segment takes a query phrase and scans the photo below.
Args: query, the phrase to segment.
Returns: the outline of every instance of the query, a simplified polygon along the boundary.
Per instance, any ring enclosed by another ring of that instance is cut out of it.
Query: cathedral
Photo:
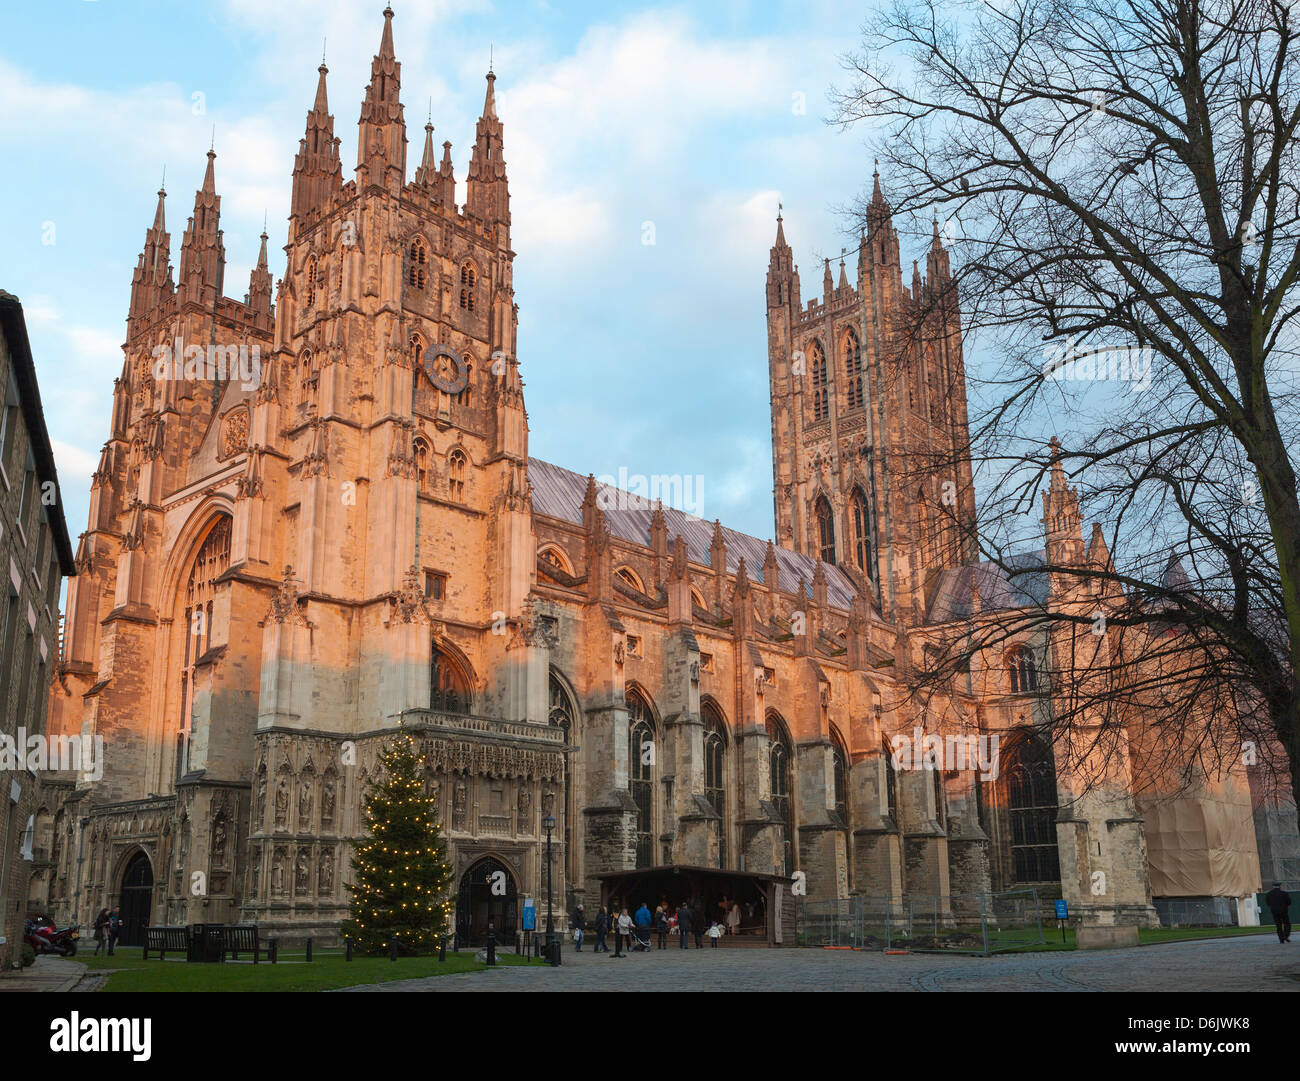
[[[243,300],[224,296],[225,254],[214,152],[183,230],[175,275],[162,191],[131,284],[123,366],[77,552],[48,717],[51,733],[103,739],[103,776],[50,773],[43,778],[29,906],[87,923],[102,906],[122,907],[128,943],[146,925],[253,922],[273,934],[331,939],[348,912],[351,842],[365,832],[361,803],[382,745],[401,730],[418,740],[454,867],[457,929],[469,940],[518,928],[524,898],[595,908],[631,885],[749,897],[743,929],[786,943],[774,906],[847,898],[935,898],[955,911],[978,894],[1030,886],[1095,923],[1154,923],[1153,868],[1180,858],[1148,835],[1123,746],[1086,785],[1044,739],[1058,648],[1045,631],[1021,636],[921,703],[907,688],[910,674],[972,619],[1069,589],[1045,574],[1012,583],[973,552],[974,484],[963,454],[968,438],[962,331],[939,230],[908,283],[879,177],[853,268],[825,263],[820,297],[807,299],[779,216],[766,279],[775,522],[773,540],[757,539],[530,457],[512,274],[511,217],[504,139],[490,72],[459,206],[450,143],[435,147],[431,124],[412,172],[390,9],[359,115],[355,176],[346,178],[323,66],[294,160],[284,276],[273,283],[265,236]],[[1043,501],[1043,559],[1107,560],[1100,531],[1085,545],[1077,498],[1058,465]],[[907,768],[893,752],[898,734],[998,736],[997,768]],[[1244,778],[1225,776],[1211,795],[1235,828],[1252,829]],[[1258,888],[1257,863],[1202,889],[1238,899]],[[1065,606],[1096,602],[1069,592],[1053,599]],[[924,309],[924,334],[902,335]]]

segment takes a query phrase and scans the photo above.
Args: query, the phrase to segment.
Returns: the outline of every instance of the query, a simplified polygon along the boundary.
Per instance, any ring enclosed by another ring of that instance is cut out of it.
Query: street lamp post
[[[547,957],[553,967],[557,964],[555,947],[554,926],[552,903],[552,832],[555,826],[555,818],[548,813],[542,823],[546,832],[546,871],[547,893]]]

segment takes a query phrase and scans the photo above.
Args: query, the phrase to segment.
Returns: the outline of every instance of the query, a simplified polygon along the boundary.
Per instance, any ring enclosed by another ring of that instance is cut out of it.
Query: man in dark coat
[[[585,936],[586,923],[584,910],[584,906],[580,902],[577,906],[572,915],[572,927],[574,931],[575,945],[575,951],[580,953],[583,940]]]
[[[688,903],[682,902],[677,911],[677,927],[679,935],[679,946],[683,949],[688,948],[688,941],[691,928],[691,918],[692,914]]]
[[[1289,942],[1291,933],[1291,922],[1289,916],[1289,909],[1291,902],[1289,894],[1282,889],[1280,882],[1274,882],[1271,889],[1265,896],[1265,901],[1273,917],[1280,943]]]

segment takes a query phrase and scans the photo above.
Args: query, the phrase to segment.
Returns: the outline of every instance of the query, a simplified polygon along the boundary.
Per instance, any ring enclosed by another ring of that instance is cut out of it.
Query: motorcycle
[[[31,946],[36,955],[55,954],[64,957],[73,957],[77,952],[79,936],[79,925],[75,924],[61,929],[44,917],[28,919],[25,925],[24,941]]]

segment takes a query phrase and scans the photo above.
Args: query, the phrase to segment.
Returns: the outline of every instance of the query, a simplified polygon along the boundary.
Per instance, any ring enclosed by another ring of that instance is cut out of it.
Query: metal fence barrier
[[[1019,947],[1044,944],[1042,913],[1037,889],[1025,889],[994,893],[941,896],[910,896],[897,903],[867,896],[800,904],[796,914],[796,942],[801,946],[872,950],[905,949],[914,952],[942,952],[986,955]]]

